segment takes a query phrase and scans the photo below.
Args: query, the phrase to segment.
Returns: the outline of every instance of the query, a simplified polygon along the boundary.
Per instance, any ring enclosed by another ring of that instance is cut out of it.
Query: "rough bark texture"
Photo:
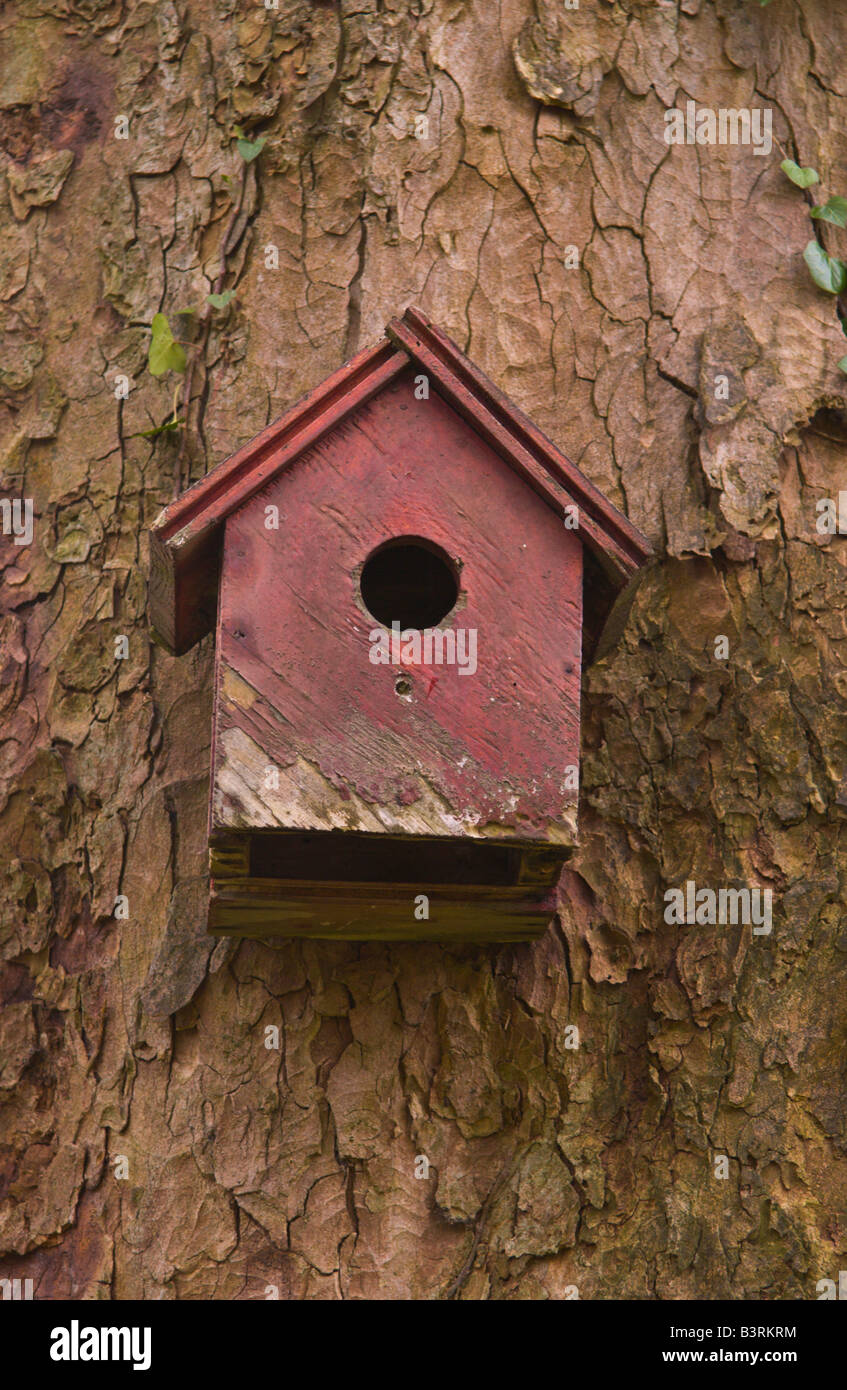
[[[0,1273],[34,1277],[37,1296],[184,1298],[410,1298],[682,1297],[815,1297],[815,1282],[845,1264],[845,810],[847,798],[845,539],[817,534],[815,501],[847,487],[841,333],[832,298],[813,288],[801,259],[813,229],[805,196],[750,147],[666,146],[663,115],[669,105],[768,106],[785,152],[821,170],[828,192],[846,192],[847,10],[829,0],[582,1],[574,12],[551,0],[342,0],[341,4],[23,0],[2,19],[0,295],[4,308],[2,494],[34,499],[34,543],[3,541],[2,952],[0,1035]],[[212,941],[204,930],[212,639],[181,660],[150,649],[145,619],[146,527],[181,479],[200,477],[412,303],[420,303],[650,537],[662,559],[643,584],[619,644],[585,676],[580,852],[563,896],[560,924],[534,945],[495,949]],[[237,299],[195,330],[187,449],[177,433],[138,437],[170,414],[176,377],[155,381],[145,369],[151,316],[201,305],[212,288],[236,288]],[[665,924],[663,892],[686,882],[773,888],[774,930]],[[246,167],[232,139],[235,124],[268,140]],[[729,377],[729,400],[714,398],[717,374]],[[133,381],[125,402],[114,396],[118,374]],[[129,659],[114,660],[117,635],[129,637]],[[268,1025],[280,1027],[280,1051],[265,1047]]]

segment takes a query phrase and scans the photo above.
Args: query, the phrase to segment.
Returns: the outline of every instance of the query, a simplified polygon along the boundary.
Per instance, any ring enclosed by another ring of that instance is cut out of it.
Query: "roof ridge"
[[[471,384],[477,397],[484,400],[487,407],[563,486],[578,496],[580,506],[616,537],[638,567],[651,555],[652,550],[645,537],[628,519],[518,406],[470,359],[466,356],[454,341],[415,306],[408,306],[401,320],[393,319],[387,327],[387,335],[412,356],[416,356],[414,334],[465,384]],[[405,325],[413,332],[403,331]]]

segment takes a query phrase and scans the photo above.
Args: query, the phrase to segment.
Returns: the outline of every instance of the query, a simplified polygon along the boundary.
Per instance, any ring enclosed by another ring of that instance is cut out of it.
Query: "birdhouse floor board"
[[[386,884],[337,884],[329,894],[326,885],[273,883],[253,880],[248,883],[212,884],[208,926],[211,933],[221,935],[277,936],[353,940],[397,940],[516,941],[535,938],[546,929],[556,908],[551,894],[539,899],[522,890],[466,888],[445,890],[431,889],[426,893],[428,918],[420,921],[415,915],[416,906],[420,912],[420,895]]]

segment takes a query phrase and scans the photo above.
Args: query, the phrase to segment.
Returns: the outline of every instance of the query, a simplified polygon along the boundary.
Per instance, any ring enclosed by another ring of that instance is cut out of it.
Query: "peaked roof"
[[[578,507],[578,535],[605,573],[609,594],[624,588],[652,554],[647,540],[505,395],[419,310],[412,307],[389,323],[383,341],[357,354],[254,438],[164,509],[151,526],[150,619],[154,637],[176,655],[184,652],[214,627],[223,525],[228,516],[335,425],[412,364],[419,366],[429,377],[431,385],[555,512],[564,517],[566,506]]]

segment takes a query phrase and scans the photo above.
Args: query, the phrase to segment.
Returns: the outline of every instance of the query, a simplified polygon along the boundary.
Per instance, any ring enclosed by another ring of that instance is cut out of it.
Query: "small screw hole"
[[[411,682],[406,676],[399,676],[395,682],[395,693],[401,696],[405,696],[411,693]]]

